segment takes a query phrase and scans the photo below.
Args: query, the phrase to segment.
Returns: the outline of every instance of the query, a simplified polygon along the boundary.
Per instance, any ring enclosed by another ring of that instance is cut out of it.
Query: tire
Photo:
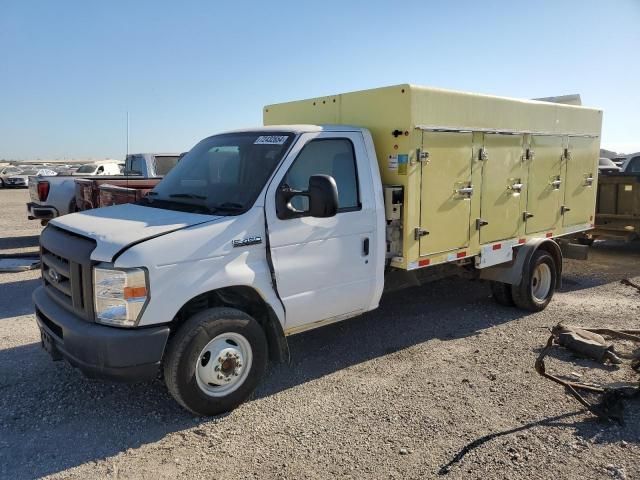
[[[512,294],[511,289],[511,285],[504,283],[495,281],[491,281],[490,285],[493,298],[498,304],[511,307],[515,305]]]
[[[557,269],[554,258],[547,252],[543,250],[538,250],[532,256],[530,262],[527,277],[523,279],[520,285],[512,285],[511,290],[514,303],[518,308],[529,311],[536,312],[545,309],[552,299],[556,286]]]
[[[182,325],[170,341],[164,361],[164,379],[170,393],[178,403],[188,410],[200,416],[208,416],[217,415],[232,410],[242,403],[252,394],[265,372],[268,360],[268,348],[265,333],[257,321],[243,312],[230,308],[211,308],[195,314]]]

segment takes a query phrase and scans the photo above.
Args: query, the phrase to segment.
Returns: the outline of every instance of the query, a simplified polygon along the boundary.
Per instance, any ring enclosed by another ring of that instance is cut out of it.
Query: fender
[[[534,253],[540,249],[547,251],[553,257],[556,264],[556,288],[560,288],[562,280],[562,262],[563,256],[560,248],[554,240],[545,238],[536,238],[528,240],[528,242],[514,249],[514,258],[511,262],[487,268],[480,271],[480,279],[500,282],[513,285],[519,285],[523,279],[528,277],[530,273],[530,261]]]

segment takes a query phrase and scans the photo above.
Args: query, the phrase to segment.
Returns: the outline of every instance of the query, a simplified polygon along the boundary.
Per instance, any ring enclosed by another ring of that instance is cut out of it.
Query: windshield
[[[88,165],[83,165],[79,167],[76,171],[76,173],[91,173],[95,171],[96,169],[96,165],[86,164]]]
[[[287,150],[294,137],[293,133],[271,132],[267,136],[262,132],[245,132],[219,135],[207,138],[199,143],[181,159],[178,163],[142,202],[143,205],[162,208],[229,215],[238,214],[250,208],[267,181]]]

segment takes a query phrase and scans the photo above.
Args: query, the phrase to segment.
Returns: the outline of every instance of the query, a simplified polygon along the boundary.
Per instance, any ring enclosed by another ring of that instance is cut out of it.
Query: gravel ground
[[[63,362],[52,363],[40,346],[29,295],[39,282],[37,271],[0,275],[0,478],[214,478],[218,479],[251,478],[432,478],[470,443],[481,440],[441,478],[590,478],[640,478],[640,401],[626,405],[624,426],[602,424],[586,413],[562,388],[538,377],[532,365],[548,334],[543,328],[563,320],[576,325],[639,329],[640,293],[618,282],[626,276],[640,282],[640,246],[597,242],[588,262],[566,261],[563,288],[544,312],[529,314],[494,304],[486,284],[450,279],[386,296],[380,309],[361,317],[290,338],[292,364],[273,366],[253,399],[225,417],[196,419],[176,406],[160,381],[134,385],[121,385],[88,380]],[[32,248],[39,228],[24,219],[25,192],[1,192],[3,249]],[[607,368],[588,369],[590,362],[558,354],[549,359],[549,368],[590,378],[624,379],[621,371],[610,375]]]

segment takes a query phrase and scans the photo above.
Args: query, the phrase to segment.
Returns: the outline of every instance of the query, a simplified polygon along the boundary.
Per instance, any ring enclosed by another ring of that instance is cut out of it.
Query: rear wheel
[[[542,250],[537,250],[533,255],[530,261],[529,271],[527,278],[523,278],[520,285],[513,285],[511,291],[515,305],[519,308],[535,312],[543,310],[548,305],[552,298],[556,287],[557,269],[554,258],[547,252]]]
[[[204,416],[215,415],[232,410],[248,398],[254,390],[264,374],[268,359],[268,350],[266,338],[262,327],[252,318],[239,310],[228,308],[213,308],[195,314],[179,329],[169,346],[164,363],[164,376],[168,389],[177,402],[193,413]]]
[[[490,284],[491,289],[493,298],[498,304],[506,306],[514,306],[514,302],[511,290],[511,285],[504,283],[495,281],[491,281]]]

